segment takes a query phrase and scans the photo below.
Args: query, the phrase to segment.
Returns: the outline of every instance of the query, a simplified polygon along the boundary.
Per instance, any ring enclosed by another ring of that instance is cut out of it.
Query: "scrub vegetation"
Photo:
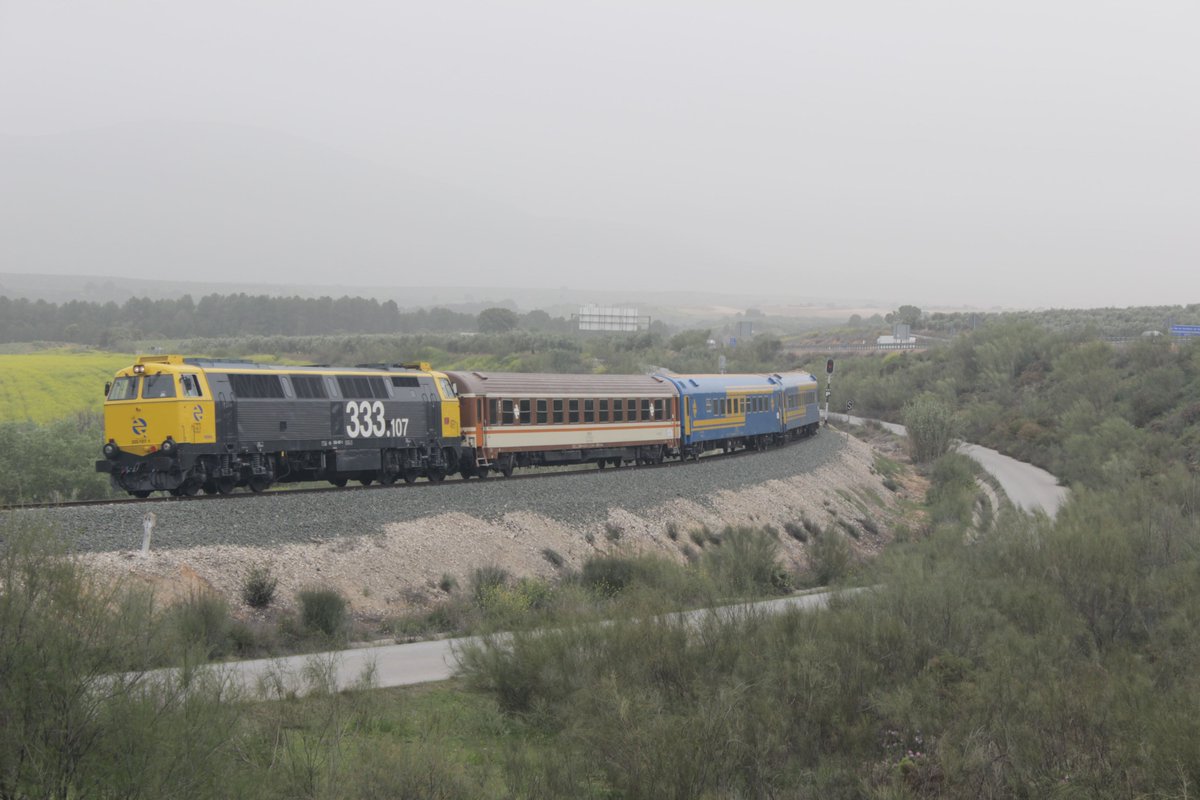
[[[835,390],[867,414],[904,421],[906,405],[926,392],[953,415],[937,417],[966,438],[1042,464],[1072,484],[1071,498],[1054,521],[1001,509],[979,531],[975,468],[961,455],[941,455],[923,467],[931,483],[922,527],[910,529],[868,566],[849,559],[848,533],[799,521],[784,531],[684,531],[698,547],[688,566],[636,556],[599,557],[553,584],[482,569],[425,619],[397,620],[397,633],[455,630],[512,631],[464,648],[462,681],[414,691],[326,693],[269,703],[249,702],[189,671],[189,689],[132,678],[97,684],[99,677],[169,663],[199,664],[241,637],[203,597],[167,614],[143,594],[98,585],[36,532],[4,531],[0,567],[0,719],[0,796],[377,797],[460,798],[989,797],[1190,797],[1200,783],[1200,671],[1200,479],[1200,347],[1149,339],[1116,346],[1017,322],[991,325],[933,352],[840,360]],[[814,613],[709,615],[690,623],[662,611],[842,579],[865,587]],[[807,538],[811,567],[802,576],[783,573],[768,555],[777,535]]]

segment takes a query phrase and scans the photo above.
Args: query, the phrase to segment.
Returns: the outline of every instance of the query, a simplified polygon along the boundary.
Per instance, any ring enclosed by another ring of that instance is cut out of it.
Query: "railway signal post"
[[[824,424],[827,425],[829,418],[829,406],[831,394],[831,385],[832,375],[834,371],[834,360],[831,358],[827,360],[826,368],[827,376],[827,383],[825,393],[825,405]]]

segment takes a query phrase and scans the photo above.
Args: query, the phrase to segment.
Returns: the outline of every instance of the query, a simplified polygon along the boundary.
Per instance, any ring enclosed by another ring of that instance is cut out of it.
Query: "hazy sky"
[[[801,296],[873,298],[893,302],[1081,306],[1200,302],[1200,2],[1166,1],[727,2],[634,0],[517,2],[179,2],[0,0],[0,134],[27,138],[113,127],[121,131],[226,127],[283,133],[450,187],[517,214],[554,219],[559,234],[585,226],[593,237],[632,235],[662,244],[656,281],[734,293],[743,282]],[[39,269],[118,274],[149,269],[136,255],[82,243],[91,257],[44,262]],[[608,285],[593,269],[572,264],[569,243],[514,282],[550,280],[577,287]],[[464,267],[413,280],[422,284],[495,284],[495,276]],[[3,251],[0,271],[21,272],[28,249]],[[391,283],[371,265],[348,282]],[[322,283],[320,273],[291,273],[294,279]],[[295,186],[272,199],[286,205]]]

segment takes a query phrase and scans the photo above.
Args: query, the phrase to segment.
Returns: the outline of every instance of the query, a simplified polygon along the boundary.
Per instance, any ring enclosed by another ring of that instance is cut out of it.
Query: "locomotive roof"
[[[671,383],[660,377],[644,375],[518,373],[453,371],[445,373],[458,385],[459,394],[515,396],[584,395],[673,397],[677,394]]]
[[[404,365],[368,364],[352,366],[324,365],[294,365],[266,364],[242,360],[224,359],[186,358],[183,363],[200,367],[208,371],[231,372],[250,372],[255,371],[297,373],[311,372],[321,374],[335,373],[340,374],[393,374],[399,372],[423,374],[428,371],[428,365]]]

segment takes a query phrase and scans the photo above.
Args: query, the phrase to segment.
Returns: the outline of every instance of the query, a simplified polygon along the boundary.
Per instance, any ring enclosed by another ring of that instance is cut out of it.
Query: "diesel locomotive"
[[[819,430],[817,380],[809,373],[693,375],[604,375],[438,372],[426,364],[292,367],[172,356],[144,356],[118,373],[106,390],[104,458],[96,462],[97,470],[108,473],[114,486],[140,498],[161,490],[177,495],[231,492],[240,485],[259,493],[276,482],[328,481],[334,484],[427,480],[440,481],[450,473],[483,478],[493,471],[508,476],[515,468],[591,462],[600,467],[662,462],[665,458],[695,458],[713,449],[761,448]]]
[[[366,365],[352,368],[292,367],[170,356],[141,356],[136,363],[118,373],[106,390],[104,458],[96,462],[96,470],[110,474],[113,485],[141,498],[157,490],[174,494],[229,493],[241,485],[259,493],[277,482],[326,480],[340,486],[351,480],[393,482],[399,479],[411,482],[422,476],[434,482],[459,469],[460,433],[458,400],[446,375],[425,365]]]

